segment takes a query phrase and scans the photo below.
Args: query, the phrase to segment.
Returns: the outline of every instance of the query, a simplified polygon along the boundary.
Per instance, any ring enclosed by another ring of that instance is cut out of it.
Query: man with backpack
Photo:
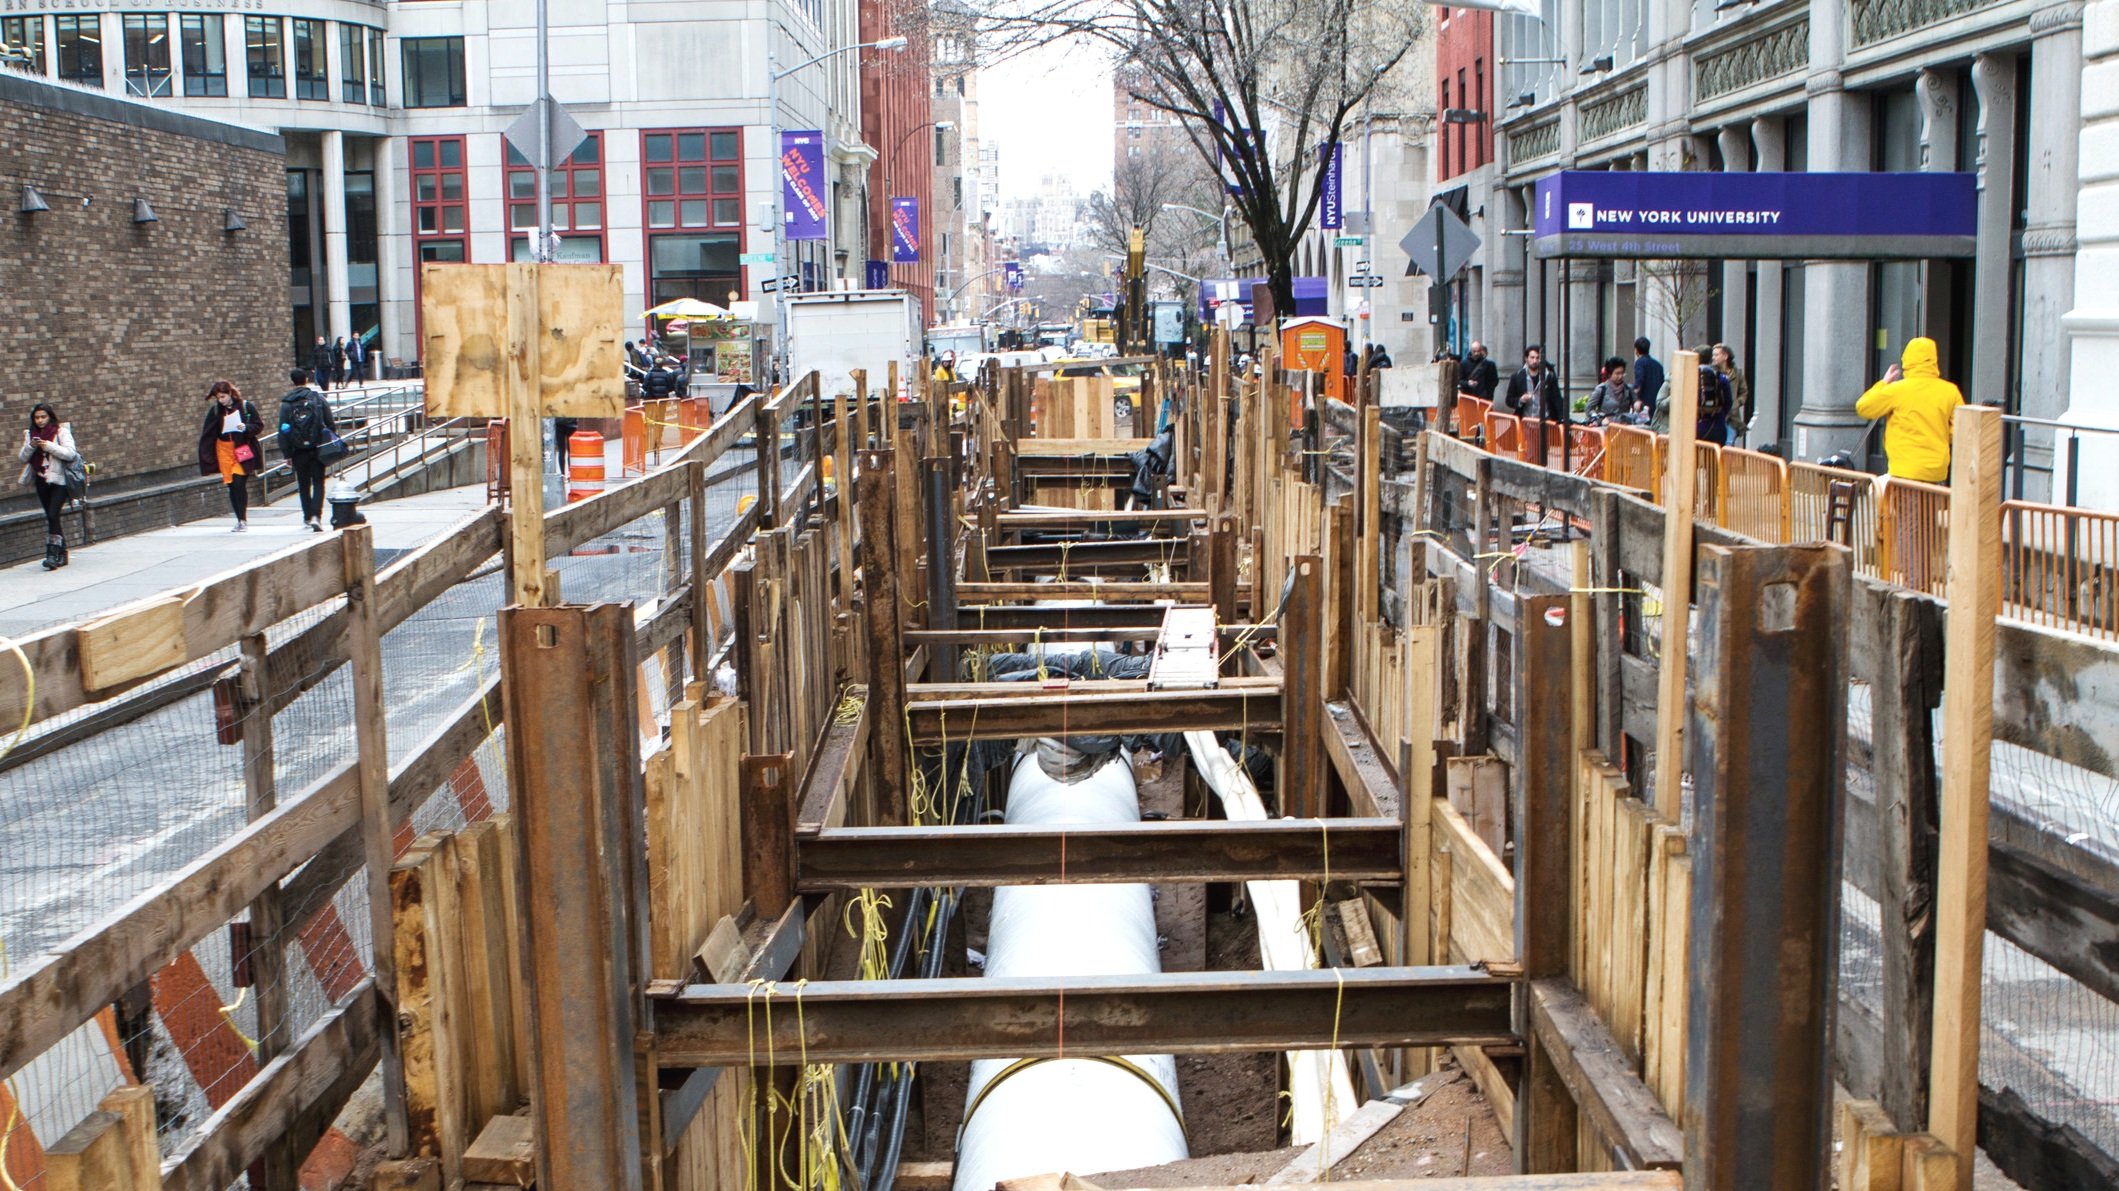
[[[322,532],[321,520],[324,496],[325,448],[338,443],[334,418],[325,394],[311,384],[310,373],[298,368],[291,371],[290,379],[296,386],[280,399],[277,443],[295,475],[304,522],[312,532]]]

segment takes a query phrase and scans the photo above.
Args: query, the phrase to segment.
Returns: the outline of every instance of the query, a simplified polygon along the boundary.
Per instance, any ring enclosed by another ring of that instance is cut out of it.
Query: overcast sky
[[[1033,51],[982,71],[980,82],[980,138],[998,144],[1001,152],[1001,194],[1003,199],[1032,196],[1046,172],[1066,175],[1081,195],[1110,184],[1113,136],[1110,74],[1102,51],[1090,47],[1056,46]]]

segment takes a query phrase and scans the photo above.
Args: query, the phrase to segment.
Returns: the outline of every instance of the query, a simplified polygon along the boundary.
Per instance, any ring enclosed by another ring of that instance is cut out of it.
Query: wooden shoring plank
[[[1531,596],[1520,602],[1516,630],[1515,702],[1521,733],[1521,763],[1516,767],[1514,799],[1515,938],[1517,958],[1528,980],[1570,976],[1573,881],[1571,704],[1552,695],[1567,688],[1573,668],[1568,596]],[[1516,1005],[1516,1034],[1526,1042],[1526,1071],[1516,1104],[1513,1141],[1519,1171],[1540,1173],[1571,1166],[1576,1149],[1576,1112],[1547,1055],[1535,1044],[1527,997]]]
[[[1626,1058],[1637,1065],[1642,1058],[1646,987],[1647,950],[1649,946],[1647,870],[1655,815],[1651,808],[1627,794],[1611,799],[1616,807],[1614,845],[1611,968],[1611,1011],[1607,1021]]]
[[[1323,591],[1324,623],[1324,670],[1320,698],[1343,699],[1351,681],[1356,633],[1357,542],[1352,497],[1344,495],[1326,509],[1325,578]]]
[[[396,984],[394,1027],[403,1066],[403,1090],[408,1133],[405,1153],[448,1163],[444,1138],[445,1105],[451,1129],[461,1125],[452,1105],[457,1092],[455,1056],[447,1054],[442,1030],[436,1025],[447,1006],[443,969],[439,962],[440,940],[428,937],[429,901],[439,896],[442,866],[432,863],[445,835],[431,834],[420,837],[400,858],[389,874]]]
[[[1698,359],[1695,353],[1680,350],[1672,354],[1669,432],[1666,453],[1663,550],[1660,583],[1662,604],[1660,657],[1657,691],[1657,731],[1653,749],[1655,780],[1653,804],[1666,815],[1676,816],[1680,801],[1681,779],[1686,763],[1688,636],[1693,589],[1693,503],[1696,480],[1695,422],[1699,397]]]
[[[1380,595],[1380,560],[1383,538],[1381,519],[1381,465],[1380,450],[1383,438],[1379,406],[1369,405],[1362,409],[1361,431],[1358,443],[1360,461],[1356,532],[1357,555],[1355,571],[1355,621],[1364,625],[1377,620]]]
[[[1412,967],[1438,962],[1437,940],[1446,949],[1446,932],[1436,932],[1431,918],[1434,905],[1448,896],[1446,875],[1438,888],[1428,859],[1434,851],[1434,790],[1437,786],[1435,737],[1436,671],[1440,656],[1440,631],[1433,625],[1416,625],[1403,630],[1400,640],[1404,703],[1401,716],[1394,717],[1406,734],[1399,753],[1398,792],[1405,829],[1404,858],[1407,874],[1401,917],[1401,962]],[[1412,1074],[1424,1074],[1433,1068],[1435,1053],[1431,1051],[1411,1052]]]
[[[1437,848],[1450,854],[1450,924],[1440,941],[1448,951],[1435,957],[1444,963],[1454,959],[1475,963],[1493,961],[1514,962],[1513,914],[1515,878],[1509,869],[1447,801],[1435,800],[1432,819]]]
[[[1831,545],[1705,549],[1700,558],[1702,668],[1688,736],[1694,782],[1691,973],[1685,1077],[1686,1176],[1690,1185],[1797,1189],[1816,1187],[1818,1158],[1830,1145],[1832,977],[1837,968],[1850,576],[1846,554]]]
[[[123,1127],[123,1119],[115,1112],[99,1109],[91,1112],[45,1149],[46,1168],[40,1191],[139,1191],[153,1185],[154,1174],[138,1175],[133,1169],[132,1155]]]
[[[805,770],[797,799],[796,837],[809,837],[828,826],[836,826],[848,817],[847,801],[858,786],[862,759],[868,755],[871,722],[866,687],[854,686],[847,689],[846,698],[859,705],[850,720],[829,723]]]
[[[1943,693],[1940,837],[1938,851],[1932,1081],[1928,1129],[1957,1155],[1959,1184],[1970,1187],[1979,1116],[1978,1060],[1987,887],[1995,622],[2000,606],[2001,410],[1985,406],[1962,406],[1956,411],[1953,435]]]
[[[1392,882],[1402,879],[1401,826],[1394,818],[1253,821],[1174,821],[1056,829],[999,826],[828,829],[798,843],[798,889],[805,893],[937,885],[991,886],[1066,883],[1210,882],[1293,879]]]
[[[1901,1191],[1902,1159],[1905,1137],[1897,1131],[1888,1114],[1874,1101],[1850,1100],[1838,1105],[1840,1146],[1836,1164],[1837,1186],[1843,1191]]]
[[[811,982],[803,987],[800,1022],[791,1005],[763,1025],[756,991],[745,986],[696,985],[656,1000],[654,1032],[664,1066],[743,1065],[757,1052],[806,1055],[811,1062],[941,1060],[1109,1053],[1218,1053],[1367,1045],[1498,1044],[1513,1040],[1508,1022],[1514,982],[1460,967],[1371,968],[1330,971],[1173,973],[1157,976]]]
[[[270,709],[269,648],[265,633],[245,635],[239,643],[240,655],[235,712],[240,723],[246,818],[253,821],[269,813],[277,803],[273,718]],[[263,890],[248,910],[250,954],[235,956],[236,963],[247,964],[256,1001],[256,1057],[260,1065],[267,1064],[290,1042],[287,1026],[288,996],[280,888],[275,884]],[[272,1189],[291,1187],[296,1181],[300,1157],[283,1146],[274,1146],[264,1158],[263,1182]]]
[[[459,892],[461,939],[468,1091],[468,1126],[475,1131],[488,1117],[513,1111],[523,1092],[516,1079],[512,986],[517,982],[510,949],[514,931],[504,887],[509,869],[501,853],[513,844],[506,816],[472,823],[456,836],[455,860]]]
[[[1683,1160],[1683,1138],[1678,1128],[1637,1074],[1632,1062],[1573,985],[1559,978],[1530,982],[1534,1027],[1584,1118],[1607,1145],[1623,1156],[1625,1169],[1676,1169]]]
[[[1203,730],[1268,732],[1281,730],[1283,720],[1282,693],[1271,687],[1195,691],[1129,691],[1106,693],[1074,693],[1061,697],[1028,697],[921,701],[908,703],[905,713],[913,745],[924,746],[978,739],[1091,734],[1138,734]],[[1314,776],[1321,783],[1321,768]]]
[[[635,1191],[641,1187],[641,1122],[636,1100],[634,1035],[645,1008],[641,998],[646,963],[632,914],[645,898],[641,773],[632,708],[636,668],[631,617],[623,605],[510,609],[501,612],[502,661],[507,677],[509,773],[518,849],[519,935],[529,1012],[533,1112],[537,1119],[539,1186],[593,1186]]]
[[[1686,939],[1689,892],[1689,865],[1684,859],[1685,837],[1681,827],[1660,822],[1652,829],[1648,894],[1648,951],[1642,1048],[1643,1076],[1668,1113],[1681,1112],[1684,1036]]]

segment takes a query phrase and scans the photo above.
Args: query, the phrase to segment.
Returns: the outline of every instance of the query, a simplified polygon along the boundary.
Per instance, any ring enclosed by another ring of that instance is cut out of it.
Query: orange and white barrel
[[[569,503],[582,500],[600,494],[605,488],[606,465],[605,460],[605,441],[599,433],[586,430],[576,430],[569,438],[568,446],[569,458],[567,499]]]

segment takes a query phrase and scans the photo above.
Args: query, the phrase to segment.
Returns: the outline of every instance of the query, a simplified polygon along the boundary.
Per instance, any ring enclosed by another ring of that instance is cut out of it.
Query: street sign
[[[1370,288],[1380,286],[1385,283],[1385,278],[1380,275],[1372,274],[1362,274],[1353,276],[1348,279],[1349,284],[1358,287]]]
[[[549,96],[544,96],[524,110],[504,131],[504,139],[527,161],[541,170],[550,170],[566,160],[587,138],[588,134],[563,106]],[[540,160],[539,129],[540,113],[544,113],[550,128],[550,160]]]
[[[1351,247],[1358,247],[1362,245],[1364,239],[1360,236],[1346,235],[1334,237],[1334,246],[1342,248]]]
[[[1433,278],[1451,278],[1465,265],[1481,243],[1480,237],[1450,208],[1437,204],[1430,206],[1426,214],[1399,243],[1410,259],[1406,276],[1424,273]]]
[[[776,257],[774,252],[752,252],[739,254],[739,264],[744,265],[774,264]]]
[[[779,291],[780,281],[778,278],[769,278],[760,282],[760,292],[771,293]]]

